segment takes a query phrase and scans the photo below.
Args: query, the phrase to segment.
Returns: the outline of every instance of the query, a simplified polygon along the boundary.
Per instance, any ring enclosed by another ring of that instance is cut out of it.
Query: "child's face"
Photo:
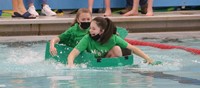
[[[88,13],[81,13],[78,18],[78,22],[80,23],[81,22],[91,22],[92,18],[90,14]]]
[[[92,36],[96,36],[94,35],[100,34],[100,35],[104,32],[97,26],[96,21],[92,21],[90,25],[90,30],[89,31],[91,35]]]

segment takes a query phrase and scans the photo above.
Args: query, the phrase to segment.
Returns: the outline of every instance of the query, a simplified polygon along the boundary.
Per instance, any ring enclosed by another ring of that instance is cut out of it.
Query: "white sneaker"
[[[57,13],[53,12],[49,6],[50,5],[45,5],[44,7],[43,5],[42,14],[43,14],[47,16],[55,16],[56,14]]]
[[[28,10],[28,12],[36,16],[40,16],[39,15],[35,9],[35,7],[34,6],[30,6]]]

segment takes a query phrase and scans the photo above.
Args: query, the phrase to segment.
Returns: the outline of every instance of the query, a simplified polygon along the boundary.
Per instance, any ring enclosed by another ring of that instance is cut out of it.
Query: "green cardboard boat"
[[[76,59],[74,61],[75,64],[85,64],[89,67],[114,67],[119,66],[132,65],[134,60],[133,60],[134,58],[132,54],[131,55],[121,56],[123,57],[109,58],[95,58],[93,54],[86,52],[82,52],[82,54],[81,52],[77,58],[76,56]],[[52,56],[49,51],[50,45],[49,41],[48,43],[47,41],[45,55],[45,60],[54,60],[61,63],[66,64],[67,60],[67,57],[73,48],[60,44],[56,44],[55,46],[57,49],[58,55],[56,56]],[[126,29],[119,27],[117,27],[117,31],[122,38],[125,38],[127,36],[128,32],[127,33]]]
[[[132,54],[130,55],[120,57],[112,58],[95,58],[93,54],[87,52],[83,52],[79,54],[74,61],[75,64],[86,64],[88,68],[89,67],[114,67],[119,66],[132,65],[133,63],[133,56]],[[61,63],[66,64],[67,62],[67,57],[73,48],[63,45],[59,44],[56,44],[55,46],[57,49],[58,55],[56,56],[52,56],[49,51],[49,48],[50,44],[51,43],[47,42],[46,47],[45,60],[54,60]]]

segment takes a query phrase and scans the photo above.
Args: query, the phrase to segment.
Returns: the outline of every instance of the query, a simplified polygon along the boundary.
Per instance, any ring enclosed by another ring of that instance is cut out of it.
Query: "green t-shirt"
[[[105,43],[104,44],[100,44],[100,42],[96,41],[93,40],[89,35],[88,33],[87,36],[86,34],[75,48],[79,50],[81,52],[85,50],[90,53],[92,53],[96,56],[94,57],[105,57],[105,56],[109,50],[113,48],[113,47],[117,45],[121,47],[122,48],[126,48],[128,44],[127,42],[120,37],[116,35],[113,34],[109,40]]]
[[[87,34],[88,34],[89,28],[85,30],[83,30],[80,28],[78,23],[75,24],[75,25],[71,27],[63,33],[58,36],[60,38],[60,42],[58,43],[63,44],[65,44],[70,47],[75,47],[83,37]]]

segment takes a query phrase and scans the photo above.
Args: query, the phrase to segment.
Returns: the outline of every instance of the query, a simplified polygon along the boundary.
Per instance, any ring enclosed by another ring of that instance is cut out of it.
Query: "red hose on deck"
[[[137,40],[127,39],[128,38],[124,39],[129,43],[133,45],[148,46],[154,47],[162,49],[180,49],[185,50],[192,53],[197,54],[199,54],[200,56],[200,49],[190,48],[182,46],[178,46],[163,44],[159,43],[147,42]]]

